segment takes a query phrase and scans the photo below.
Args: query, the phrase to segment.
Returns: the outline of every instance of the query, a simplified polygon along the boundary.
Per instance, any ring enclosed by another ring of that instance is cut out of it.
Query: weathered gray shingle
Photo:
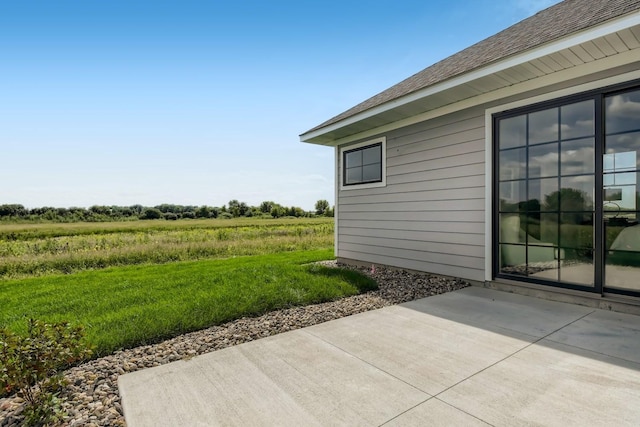
[[[640,0],[566,0],[534,15],[425,69],[384,91],[308,131],[315,131],[370,109],[446,80],[555,40],[640,9]]]

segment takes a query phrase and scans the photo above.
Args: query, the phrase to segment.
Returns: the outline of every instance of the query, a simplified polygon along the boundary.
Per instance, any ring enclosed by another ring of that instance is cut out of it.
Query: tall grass
[[[10,225],[0,227],[0,279],[8,279],[62,273],[67,274],[89,269],[98,269],[117,266],[229,257],[233,256],[266,254],[292,251],[330,248],[333,244],[333,223],[326,219],[290,220],[238,220],[158,221],[127,223]]]

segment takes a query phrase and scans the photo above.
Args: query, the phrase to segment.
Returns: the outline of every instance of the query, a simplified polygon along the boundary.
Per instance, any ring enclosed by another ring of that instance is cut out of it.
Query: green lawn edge
[[[333,300],[374,289],[378,287],[372,279],[351,270],[326,268],[314,262],[333,258],[333,251],[328,249],[195,261],[174,262],[169,264],[116,267],[67,275],[58,275],[11,280],[0,282],[0,325],[19,332],[25,329],[27,318],[35,318],[50,322],[67,321],[85,326],[88,341],[95,346],[97,358],[120,349],[153,343],[188,332],[216,325],[246,316],[256,316],[273,310]]]

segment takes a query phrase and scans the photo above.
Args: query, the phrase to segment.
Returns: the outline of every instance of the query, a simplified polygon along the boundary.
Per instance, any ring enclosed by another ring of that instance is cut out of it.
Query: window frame
[[[386,136],[377,138],[346,146],[340,148],[340,154],[339,158],[340,164],[340,172],[339,176],[340,182],[340,190],[349,190],[373,188],[382,187],[386,187]],[[376,145],[380,145],[381,155],[381,176],[380,180],[354,183],[346,183],[346,158],[347,154],[355,151],[359,151]]]
[[[491,189],[487,199],[490,205],[491,217],[485,246],[491,255],[487,266],[491,276],[486,280],[513,280],[519,282],[548,285],[555,287],[589,292],[597,294],[613,294],[635,296],[640,295],[637,291],[609,286],[605,284],[606,250],[604,243],[606,241],[603,203],[605,199],[604,179],[605,175],[604,158],[606,132],[605,125],[605,103],[607,98],[615,95],[640,89],[640,79],[635,79],[592,86],[583,91],[569,92],[557,92],[548,97],[524,100],[486,110],[487,125],[488,157],[491,167],[488,175]],[[559,107],[591,99],[595,101],[595,143],[594,174],[595,186],[593,218],[594,285],[584,285],[563,281],[561,276],[558,280],[550,280],[528,276],[508,274],[500,271],[499,233],[500,229],[499,215],[500,211],[499,201],[500,169],[499,152],[500,154],[499,122],[505,119],[542,110],[548,108]],[[636,211],[640,213],[640,206],[636,206]]]

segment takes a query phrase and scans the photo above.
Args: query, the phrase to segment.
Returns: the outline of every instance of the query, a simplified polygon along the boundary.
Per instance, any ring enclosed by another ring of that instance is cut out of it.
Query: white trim
[[[382,126],[332,141],[330,145],[339,145],[366,138],[382,133],[387,133],[391,131],[479,105],[493,102],[511,96],[581,77],[600,72],[638,60],[639,56],[638,50],[636,49],[571,68],[513,85],[460,101],[442,107]],[[634,71],[621,76],[634,74]],[[633,80],[632,76],[627,80]]]
[[[341,146],[339,149],[339,154],[340,170],[338,178],[340,185],[339,189],[342,191],[356,190],[372,188],[385,187],[386,185],[386,159],[387,155],[386,148],[386,137],[380,137],[375,139],[364,141],[353,145]],[[371,145],[381,143],[381,181],[370,183],[348,185],[344,185],[343,178],[344,174],[343,170],[344,168],[344,164],[342,164],[343,156],[344,151],[348,151]]]
[[[565,97],[635,80],[640,79],[640,70],[631,72],[548,93],[516,101],[490,108],[485,110],[485,280],[493,280],[492,275],[493,232],[492,228],[493,210],[493,149],[492,120],[493,114],[512,109],[522,107]]]
[[[492,257],[493,252],[493,161],[492,124],[492,114],[485,113],[485,273],[484,277],[485,281],[492,281],[493,260]]]
[[[338,257],[339,233],[338,220],[339,206],[338,202],[339,198],[339,178],[341,174],[339,165],[340,155],[340,151],[339,147],[335,147],[334,153],[335,151],[334,185],[335,186],[334,193],[334,255],[336,257]]]
[[[640,23],[640,10],[636,12],[591,28],[572,34],[561,39],[507,58],[471,71],[461,75],[425,88],[344,119],[340,121],[312,132],[305,133],[300,136],[301,142],[310,142],[310,140],[349,125],[440,92],[459,86],[472,81],[565,49],[601,37],[629,28]]]
[[[484,113],[491,115],[495,113],[534,104],[585,92],[623,83],[635,80],[640,79],[640,70],[630,72],[626,73],[567,88],[524,99],[518,100],[510,103],[504,104],[487,109]]]

